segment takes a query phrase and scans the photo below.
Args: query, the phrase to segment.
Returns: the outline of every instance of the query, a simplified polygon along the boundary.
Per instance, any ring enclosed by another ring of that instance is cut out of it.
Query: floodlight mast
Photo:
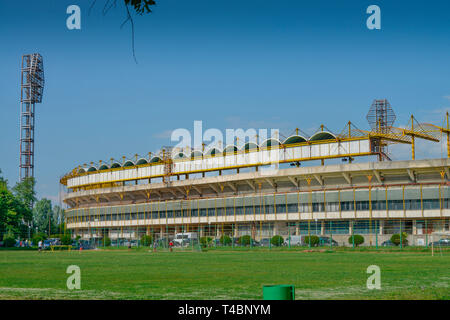
[[[27,178],[34,178],[34,143],[35,137],[34,133],[35,123],[35,104],[42,102],[44,83],[44,75],[43,60],[41,55],[37,53],[22,55],[21,77],[20,122],[20,155],[19,172],[20,182]]]

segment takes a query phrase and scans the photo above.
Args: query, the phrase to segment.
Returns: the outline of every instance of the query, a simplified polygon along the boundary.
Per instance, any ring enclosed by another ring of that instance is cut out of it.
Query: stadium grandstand
[[[283,139],[273,137],[257,142],[247,141],[241,145],[216,146],[198,149],[182,149],[165,147],[158,153],[106,161],[78,166],[60,179],[66,190],[64,201],[68,208],[66,212],[66,226],[73,236],[98,241],[106,236],[116,242],[140,239],[144,235],[152,235],[154,239],[170,239],[177,233],[194,232],[201,236],[216,238],[226,235],[236,238],[246,234],[256,241],[276,235],[288,238],[292,236],[318,235],[330,237],[339,244],[348,244],[348,235],[357,234],[364,236],[366,245],[380,245],[391,238],[392,234],[405,232],[411,245],[427,245],[431,234],[448,232],[450,213],[448,181],[450,177],[450,133],[447,113],[447,126],[419,123],[412,115],[408,126],[401,128],[394,127],[395,116],[387,100],[375,100],[367,116],[370,126],[369,130],[359,130],[350,121],[339,134],[322,127],[310,137],[296,129],[293,134]],[[437,143],[447,137],[447,158],[415,160],[416,139]],[[405,144],[411,146],[411,160],[391,161],[388,150],[391,144]],[[316,165],[303,165],[310,162]]]

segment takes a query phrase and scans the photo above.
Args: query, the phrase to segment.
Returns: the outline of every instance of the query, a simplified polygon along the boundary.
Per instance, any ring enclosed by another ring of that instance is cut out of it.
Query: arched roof
[[[83,168],[80,168],[78,171],[79,175],[80,173],[84,173],[87,171]]]
[[[176,153],[173,158],[174,159],[187,158],[187,155],[183,152],[178,152],[180,153]]]
[[[151,158],[150,163],[155,163],[160,162],[163,160],[158,156],[154,156],[156,157]]]
[[[120,163],[116,162],[112,164],[111,167],[112,168],[117,168],[121,167]]]
[[[110,168],[106,165],[106,164],[102,164],[99,168],[98,170],[105,170]]]
[[[92,172],[97,171],[97,168],[93,166],[92,166],[88,168],[87,172]]]
[[[134,163],[130,160],[129,160],[125,162],[123,166],[123,167],[127,167],[134,166]]]
[[[308,141],[307,140],[305,137],[297,135],[293,135],[289,137],[282,143],[286,145],[287,145],[300,143]]]
[[[322,131],[315,133],[312,137],[311,135],[310,141],[316,141],[323,140],[336,139],[336,136],[333,134],[327,131]]]
[[[141,158],[136,162],[136,166],[137,165],[147,164],[148,162],[146,159],[142,158]]]
[[[252,142],[248,142],[243,146],[242,150],[246,151],[253,150],[258,148],[258,145],[256,143]]]
[[[274,138],[268,138],[270,139],[266,139],[261,145],[261,148],[271,147],[273,146],[277,146],[281,144],[282,143],[278,140]]]
[[[223,151],[224,154],[234,154],[237,150],[238,152],[238,148],[234,145],[228,145],[228,147],[227,145]]]

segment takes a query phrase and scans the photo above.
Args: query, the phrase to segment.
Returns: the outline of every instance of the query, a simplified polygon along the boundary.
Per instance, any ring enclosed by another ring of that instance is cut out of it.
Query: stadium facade
[[[234,237],[249,235],[256,240],[277,235],[287,236],[315,234],[331,237],[340,244],[346,244],[350,234],[364,235],[366,244],[381,244],[395,233],[406,232],[411,244],[426,245],[430,234],[448,232],[450,215],[449,192],[450,158],[415,160],[414,139],[420,138],[437,142],[448,132],[445,128],[424,124],[417,124],[409,129],[377,128],[367,131],[356,129],[350,122],[340,134],[334,134],[323,127],[308,139],[297,132],[283,140],[271,138],[260,143],[248,142],[242,146],[212,147],[206,150],[194,150],[164,149],[158,154],[95,164],[79,166],[63,177],[60,182],[68,189],[63,200],[68,207],[66,214],[66,226],[74,236],[80,236],[84,239],[100,239],[107,236],[114,240],[133,240],[147,234],[166,239],[179,232],[197,232],[202,236],[219,237],[224,234]],[[386,146],[391,143],[411,144],[413,161],[390,161],[386,152]],[[376,161],[356,162],[355,157],[367,157]],[[317,166],[301,166],[307,161],[316,160]],[[341,163],[328,164],[329,159],[343,159]]]

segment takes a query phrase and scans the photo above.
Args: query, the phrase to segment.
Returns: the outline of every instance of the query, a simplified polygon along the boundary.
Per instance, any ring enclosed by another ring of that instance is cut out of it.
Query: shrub
[[[4,234],[3,239],[3,245],[6,247],[14,247],[16,240],[13,233],[11,232],[7,232],[9,233]]]
[[[226,235],[224,235],[220,237],[220,243],[223,245],[230,245],[232,241],[230,237]]]
[[[102,240],[103,246],[105,246],[106,247],[111,246],[111,240],[108,236],[104,236]]]
[[[282,236],[276,235],[271,238],[271,244],[275,246],[281,246],[283,244],[284,240]]]
[[[239,236],[238,243],[243,246],[247,246],[250,245],[251,241],[251,236],[249,235],[244,235],[240,237]]]
[[[348,238],[348,243],[352,245],[355,244],[355,246],[358,246],[364,243],[364,237],[360,235],[356,234],[354,234]]]
[[[315,246],[319,244],[319,237],[315,235],[310,235],[312,236],[306,236],[304,237],[304,241],[305,245],[308,245]]]
[[[71,245],[72,243],[71,235],[69,234],[63,234],[65,235],[61,235],[60,240],[63,246],[64,245]]]
[[[37,233],[33,235],[32,240],[34,246],[37,246],[39,242],[39,241],[43,241],[47,239],[47,235],[45,233],[39,232],[41,233]]]
[[[150,235],[143,235],[141,238],[141,245],[146,246],[150,246],[152,243],[152,236]]]
[[[209,245],[212,241],[212,238],[211,237],[207,237],[203,236],[205,237],[200,237],[200,244],[205,247]]]
[[[391,237],[391,242],[397,246],[400,245],[400,234],[393,234]],[[403,232],[402,233],[402,245],[407,245],[407,233]]]

